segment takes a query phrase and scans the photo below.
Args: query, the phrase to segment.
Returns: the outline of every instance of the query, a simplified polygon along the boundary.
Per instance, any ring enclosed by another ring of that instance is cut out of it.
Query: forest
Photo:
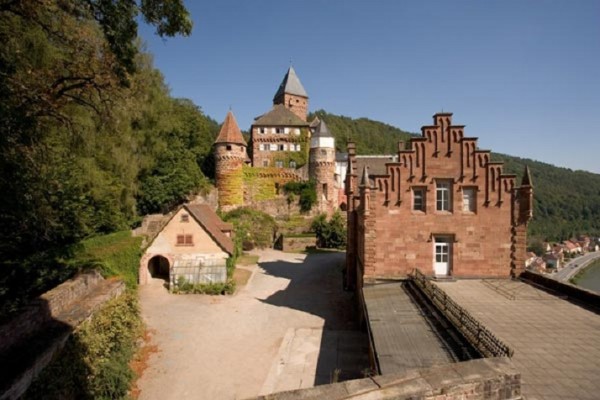
[[[0,256],[0,300],[12,296],[9,292],[25,288],[38,293],[63,278],[73,270],[66,266],[75,245],[87,237],[127,229],[139,222],[141,215],[167,210],[183,201],[188,195],[208,188],[212,161],[208,156],[219,126],[189,100],[173,98],[160,72],[153,67],[152,56],[145,51],[137,36],[137,20],[154,25],[161,36],[186,35],[191,32],[191,20],[181,2],[152,0],[107,2],[98,0],[73,1],[25,0],[4,2],[0,6],[0,117]]]

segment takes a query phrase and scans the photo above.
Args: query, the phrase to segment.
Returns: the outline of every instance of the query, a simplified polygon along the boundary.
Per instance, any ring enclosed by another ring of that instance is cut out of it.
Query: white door
[[[435,243],[434,266],[434,272],[436,276],[448,276],[450,269],[450,244],[448,239],[442,238],[436,238]]]

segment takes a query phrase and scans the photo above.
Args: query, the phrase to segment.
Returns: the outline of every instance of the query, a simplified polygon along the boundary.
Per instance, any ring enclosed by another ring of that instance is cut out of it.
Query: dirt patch
[[[130,366],[136,377],[132,383],[130,394],[133,399],[138,399],[141,392],[141,390],[138,386],[138,380],[148,367],[148,361],[151,355],[160,352],[158,346],[152,343],[152,336],[156,332],[151,329],[146,329],[141,339],[141,344],[136,355],[130,363]]]

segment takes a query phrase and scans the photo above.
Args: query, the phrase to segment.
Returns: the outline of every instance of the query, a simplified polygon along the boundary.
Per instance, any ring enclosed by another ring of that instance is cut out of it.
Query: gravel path
[[[256,252],[260,257],[259,266],[250,267],[254,272],[247,285],[232,296],[170,295],[158,280],[139,289],[143,317],[153,337],[152,341],[159,349],[148,361],[148,367],[138,382],[141,399],[242,399],[272,392],[310,386],[329,382],[333,369],[339,368],[351,378],[368,365],[364,352],[366,345],[364,334],[356,331],[353,312],[352,294],[342,291],[341,265],[344,259],[343,253],[301,255],[267,250]]]

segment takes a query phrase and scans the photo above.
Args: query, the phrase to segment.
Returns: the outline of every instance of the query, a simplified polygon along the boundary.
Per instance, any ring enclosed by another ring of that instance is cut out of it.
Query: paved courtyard
[[[435,283],[441,288],[510,347],[514,349],[513,364],[522,372],[522,390],[527,399],[600,399],[600,315],[524,283],[513,281],[499,281],[463,280],[454,282]]]
[[[169,295],[160,280],[139,289],[143,317],[152,335],[152,342],[159,350],[149,358],[148,367],[139,380],[140,399],[241,399],[274,392],[312,386],[331,382],[336,369],[340,370],[341,379],[356,377],[368,366],[366,335],[356,330],[354,319],[351,294],[342,290],[341,266],[344,259],[344,253],[299,255],[267,250],[259,252],[259,266],[247,267],[254,273],[246,285],[233,296]]]

